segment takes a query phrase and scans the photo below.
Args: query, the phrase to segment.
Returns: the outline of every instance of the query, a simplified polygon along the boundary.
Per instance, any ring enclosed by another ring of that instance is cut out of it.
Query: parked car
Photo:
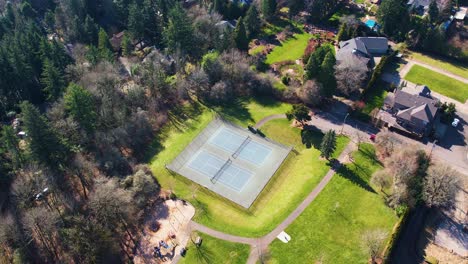
[[[375,134],[371,134],[370,136],[370,140],[373,141],[375,141],[376,135]]]
[[[454,118],[453,123],[452,121],[452,126],[455,127],[457,127],[460,121],[458,118]]]

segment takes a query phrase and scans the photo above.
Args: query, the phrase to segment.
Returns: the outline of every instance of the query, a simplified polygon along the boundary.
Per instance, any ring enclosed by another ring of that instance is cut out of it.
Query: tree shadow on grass
[[[349,166],[345,165],[343,167],[342,165],[338,171],[338,175],[350,181],[365,190],[372,193],[376,193],[374,189],[354,171],[349,168]],[[359,166],[356,166],[356,169],[359,169]]]
[[[203,244],[199,246],[194,246],[193,249],[196,253],[197,264],[198,263],[204,263],[208,264],[215,263],[215,260],[214,255],[212,250],[206,246],[204,246]]]
[[[375,151],[370,150],[367,148],[361,148],[363,147],[359,148],[359,153],[361,154],[370,160],[371,160],[375,163],[381,165],[383,165],[377,158]]]
[[[220,106],[212,106],[213,109],[222,117],[228,120],[233,121],[238,120],[242,122],[252,122],[254,121],[246,105],[246,101],[241,99],[236,99],[231,102],[231,103]]]
[[[306,127],[308,128],[306,129],[301,130],[301,138],[302,142],[306,147],[307,148],[311,148],[312,146],[317,149],[320,149],[320,146],[323,136],[324,135],[320,132],[310,129],[310,127]]]

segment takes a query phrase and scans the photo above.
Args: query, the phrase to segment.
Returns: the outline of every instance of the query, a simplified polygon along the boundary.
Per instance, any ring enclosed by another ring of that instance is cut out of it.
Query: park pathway
[[[259,121],[255,126],[257,129],[261,127],[266,123],[272,120],[277,119],[285,119],[287,118],[285,114],[274,114],[276,115],[271,115],[264,118]]]
[[[309,206],[332,179],[336,172],[341,166],[346,159],[349,153],[354,150],[355,144],[351,141],[346,147],[335,162],[325,176],[320,182],[295,210],[273,230],[265,236],[258,238],[250,238],[231,235],[215,230],[200,224],[193,221],[190,224],[191,230],[198,231],[207,234],[216,238],[232,242],[247,244],[251,246],[251,249],[247,264],[255,264],[260,257],[262,253],[266,252],[268,245],[274,241],[279,234],[283,231],[300,216],[305,209]],[[259,128],[270,120],[287,118],[284,114],[279,114],[277,115],[272,115],[264,118],[257,123],[254,127]]]

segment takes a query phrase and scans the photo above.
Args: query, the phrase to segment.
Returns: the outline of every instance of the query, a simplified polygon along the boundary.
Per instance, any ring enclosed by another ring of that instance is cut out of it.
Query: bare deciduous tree
[[[423,183],[423,198],[427,205],[434,207],[444,207],[449,205],[454,202],[455,197],[459,180],[459,174],[454,170],[448,166],[443,164],[437,164],[429,167],[428,171]]]
[[[336,72],[337,87],[338,91],[346,95],[349,95],[355,92],[358,92],[367,76],[368,70],[366,62],[356,56],[351,56],[350,59],[344,60],[339,62],[336,67],[335,74]]]
[[[388,170],[394,177],[394,185],[408,184],[412,177],[415,176],[419,166],[418,148],[409,146],[396,151],[389,157],[385,161],[385,166]]]
[[[388,188],[391,186],[392,180],[389,174],[384,170],[381,170],[377,171],[373,174],[371,179],[371,183],[379,188],[381,192],[384,192],[383,189]]]
[[[306,104],[314,106],[318,106],[320,103],[322,99],[322,88],[321,84],[317,82],[314,80],[309,80],[304,83],[304,85],[298,90],[298,95],[302,102]]]
[[[365,232],[362,236],[362,249],[367,253],[371,260],[372,264],[376,263],[376,259],[377,259],[383,247],[383,244],[388,234],[383,230],[377,229],[375,230],[370,230]]]
[[[39,244],[44,248],[51,258],[58,260],[59,256],[57,249],[57,242],[58,237],[56,236],[57,226],[59,220],[59,216],[55,211],[46,209],[45,207],[36,207],[29,210],[24,213],[23,221],[24,225],[27,229],[31,236],[41,243]]]
[[[389,132],[381,132],[376,135],[375,144],[377,155],[381,158],[385,158],[390,156],[394,151],[397,145],[400,144],[399,140]]]

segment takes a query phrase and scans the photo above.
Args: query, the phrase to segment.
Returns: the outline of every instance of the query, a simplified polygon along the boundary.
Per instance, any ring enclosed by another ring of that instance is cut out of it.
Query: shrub
[[[383,261],[382,263],[386,264],[390,264],[390,257],[391,253],[394,248],[401,233],[402,229],[406,222],[409,214],[410,210],[406,210],[401,216],[399,220],[395,225],[389,240],[386,245],[382,257]]]

